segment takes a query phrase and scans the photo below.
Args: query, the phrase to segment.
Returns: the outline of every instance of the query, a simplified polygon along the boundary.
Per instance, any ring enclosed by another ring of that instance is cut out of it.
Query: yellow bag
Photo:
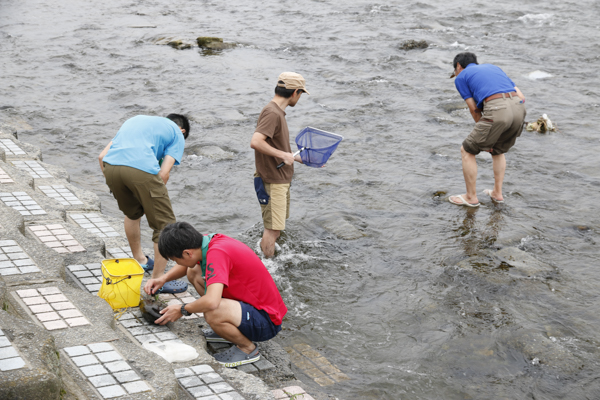
[[[101,288],[97,295],[107,301],[114,310],[129,307],[137,307],[140,302],[140,289],[144,274],[144,270],[136,260],[132,258],[123,258],[119,259],[106,259],[102,261],[102,272],[103,278]]]

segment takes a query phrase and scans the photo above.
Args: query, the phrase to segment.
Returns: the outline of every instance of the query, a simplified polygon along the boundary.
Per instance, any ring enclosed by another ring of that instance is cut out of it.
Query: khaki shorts
[[[493,155],[498,155],[506,153],[515,144],[516,140],[521,134],[526,113],[525,107],[518,96],[508,97],[500,98],[489,101],[485,103],[481,118],[476,124],[473,130],[463,143],[463,147],[468,153],[476,155],[482,151],[489,152]]]
[[[262,213],[264,228],[274,230],[280,231],[285,229],[285,221],[289,218],[290,204],[290,184],[274,184],[261,182],[268,197],[268,204],[264,204],[264,201],[260,201],[262,196],[264,199],[264,192],[262,195],[258,193]]]
[[[157,175],[153,175],[131,167],[123,166],[114,166],[104,162],[104,174],[107,184],[118,203],[119,208],[130,220],[136,220],[146,215],[150,227],[153,231],[152,241],[157,243],[160,233],[165,226],[176,221],[171,205],[167,189],[161,178]]]

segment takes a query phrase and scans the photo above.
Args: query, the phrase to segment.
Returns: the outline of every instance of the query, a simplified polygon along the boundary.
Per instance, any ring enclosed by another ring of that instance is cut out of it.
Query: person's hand
[[[160,289],[164,284],[164,282],[160,279],[149,279],[146,283],[144,287],[144,291],[148,294],[150,295],[154,295],[158,289]]]
[[[181,304],[174,304],[168,306],[159,312],[163,315],[163,316],[155,321],[155,324],[164,325],[170,322],[174,322],[182,317],[181,310]]]
[[[162,179],[165,185],[166,185],[169,179],[170,175],[170,171],[164,171],[161,169],[158,174],[161,179]]]
[[[283,160],[284,163],[289,166],[289,165],[293,165],[293,164],[295,160],[293,153],[286,153],[284,152],[282,156]]]

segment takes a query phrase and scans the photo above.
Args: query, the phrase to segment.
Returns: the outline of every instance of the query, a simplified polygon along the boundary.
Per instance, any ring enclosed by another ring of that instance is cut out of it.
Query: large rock
[[[340,214],[333,214],[325,216],[316,219],[317,224],[326,230],[330,232],[339,238],[346,240],[353,240],[358,239],[366,235],[363,233],[352,224],[346,220],[346,217]]]
[[[510,266],[509,272],[513,275],[525,276],[529,277],[550,272],[554,272],[555,269],[551,266],[538,260],[530,254],[515,247],[507,247],[495,253],[495,257],[504,263]]]
[[[424,40],[417,41],[415,40],[406,40],[408,41],[404,41],[400,46],[400,49],[405,50],[424,49],[428,47],[430,45]]]
[[[217,146],[211,145],[207,146],[196,146],[187,151],[200,156],[206,157],[212,160],[217,161],[230,160],[235,157],[235,153],[223,149]]]
[[[235,47],[238,45],[235,43],[224,43],[222,38],[212,37],[197,37],[197,43],[200,48],[208,49],[213,50],[219,50],[230,49]]]

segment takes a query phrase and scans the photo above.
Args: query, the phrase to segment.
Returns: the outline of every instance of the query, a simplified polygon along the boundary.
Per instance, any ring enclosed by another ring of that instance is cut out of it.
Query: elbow
[[[250,143],[250,147],[255,150],[257,149],[257,145],[254,139],[252,139]]]
[[[220,302],[220,299],[216,300],[218,301],[211,301],[207,304],[206,305],[207,310],[206,311],[208,312],[216,310],[219,306]]]

